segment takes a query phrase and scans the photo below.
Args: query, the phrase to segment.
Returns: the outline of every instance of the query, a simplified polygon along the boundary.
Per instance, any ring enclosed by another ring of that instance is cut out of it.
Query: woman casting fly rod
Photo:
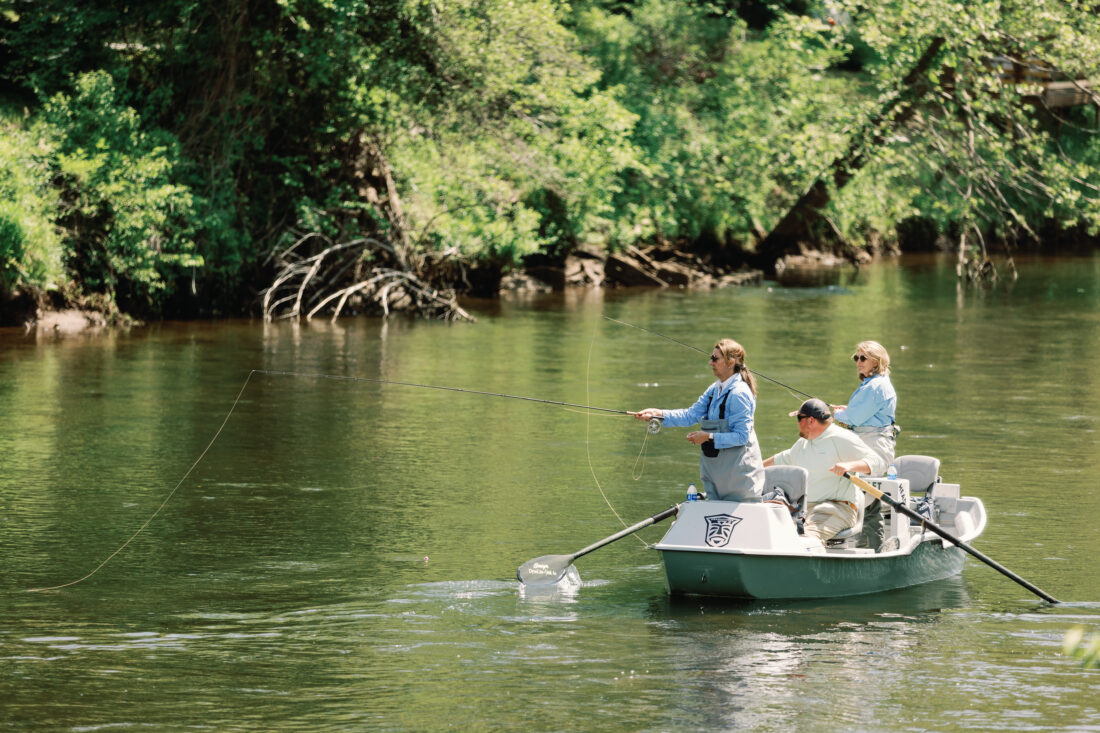
[[[737,501],[759,501],[764,483],[764,474],[761,453],[754,429],[754,417],[756,405],[756,386],[754,377],[745,364],[745,351],[741,345],[731,339],[723,339],[715,345],[710,357],[710,364],[716,380],[690,408],[670,410],[648,408],[632,414],[643,420],[661,418],[666,426],[685,427],[699,423],[700,429],[687,434],[687,440],[701,447],[700,473],[707,498]]]

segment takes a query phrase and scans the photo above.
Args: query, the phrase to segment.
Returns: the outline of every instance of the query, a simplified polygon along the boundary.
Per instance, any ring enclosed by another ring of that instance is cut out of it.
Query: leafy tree
[[[630,18],[591,9],[577,14],[577,33],[603,65],[605,82],[621,89],[620,96],[639,117],[633,140],[642,152],[639,164],[627,172],[616,204],[629,225],[620,227],[627,242],[641,238],[704,243],[713,251],[729,246],[735,253],[769,220],[775,219],[783,190],[795,188],[821,168],[821,160],[842,143],[841,132],[853,111],[834,104],[838,95],[851,95],[856,85],[847,77],[825,73],[845,56],[847,48],[839,35],[822,33],[826,26],[813,18],[786,15],[762,36],[754,38],[742,21],[666,0],[648,0],[635,6]]]
[[[48,138],[38,126],[28,130],[16,119],[0,119],[0,294],[28,288],[41,292],[57,287],[62,277],[62,243],[53,221],[59,203],[55,191],[50,185],[50,157],[53,149]]]
[[[203,260],[195,254],[190,228],[193,200],[187,188],[172,182],[173,139],[166,134],[152,134],[143,130],[137,112],[119,103],[113,80],[104,72],[93,72],[77,78],[75,95],[55,95],[45,107],[45,118],[57,134],[56,162],[61,183],[63,211],[58,220],[71,242],[67,265],[89,293],[101,293],[134,309],[149,310],[155,294],[165,288],[165,280],[180,268],[201,266]]]
[[[410,190],[410,213],[416,224],[430,229],[435,243],[457,246],[462,252],[509,260],[543,246],[564,251],[583,243],[603,243],[615,222],[611,203],[620,172],[637,157],[628,137],[635,119],[609,92],[595,89],[599,74],[578,51],[572,35],[563,27],[560,8],[549,2],[458,2],[440,9],[431,26],[433,64],[450,86],[446,104],[431,110],[418,110],[409,129],[394,132],[395,165],[404,172]]]
[[[1100,29],[1088,3],[1012,0],[963,6],[946,0],[804,2],[603,0],[568,5],[558,0],[282,0],[275,2],[177,0],[69,3],[61,0],[0,0],[0,93],[36,94],[44,106],[14,126],[0,164],[23,169],[4,190],[33,191],[33,204],[9,204],[0,214],[4,281],[48,282],[58,247],[82,288],[143,312],[237,312],[250,307],[288,247],[309,262],[336,242],[372,242],[360,248],[343,247],[338,272],[356,278],[386,265],[442,286],[462,282],[460,260],[499,272],[530,252],[564,253],[577,246],[617,247],[648,241],[687,243],[734,264],[836,160],[818,242],[838,234],[854,243],[892,234],[898,222],[923,217],[935,230],[1006,238],[1042,235],[1045,227],[1097,230],[1100,158],[1093,110],[1037,110],[1032,87],[1004,85],[990,64],[997,56],[1040,60],[1072,78],[1097,77]],[[934,38],[944,45],[926,75],[926,100],[909,119],[880,114],[915,60]],[[49,210],[61,228],[61,239],[50,241]]]
[[[849,32],[856,35],[879,55],[868,68],[880,90],[895,85],[918,53],[936,37],[945,40],[939,62],[928,77],[935,90],[922,114],[893,135],[890,152],[865,174],[875,179],[874,188],[909,192],[908,209],[934,220],[942,232],[956,225],[973,238],[988,234],[1007,239],[1019,234],[1036,236],[1045,222],[1053,220],[1066,229],[1081,224],[1094,234],[1100,226],[1100,190],[1096,165],[1100,152],[1100,136],[1086,129],[1086,118],[1080,110],[1043,109],[1038,84],[1006,84],[1002,70],[1013,61],[1050,68],[1055,78],[1084,79],[1100,75],[1100,19],[1089,3],[1056,0],[989,2],[963,5],[949,0],[911,0],[877,3],[848,0],[836,3],[853,19]],[[836,208],[852,211],[853,200],[840,196]]]

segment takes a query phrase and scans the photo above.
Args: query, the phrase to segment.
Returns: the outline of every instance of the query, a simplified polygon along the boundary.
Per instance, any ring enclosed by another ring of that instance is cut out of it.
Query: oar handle
[[[940,527],[932,521],[899,502],[856,475],[845,471],[844,476],[863,491],[883,501],[901,513],[919,522],[934,533],[958,547],[1016,582],[1041,598],[1051,603],[1060,603],[1059,601],[1031,583],[1006,568]]]
[[[643,520],[593,544],[573,554],[572,557],[574,560],[593,551],[651,525],[677,514],[680,506],[678,504]]]

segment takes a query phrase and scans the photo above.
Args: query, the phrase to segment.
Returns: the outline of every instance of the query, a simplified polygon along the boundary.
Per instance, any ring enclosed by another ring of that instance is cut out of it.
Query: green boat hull
[[[660,550],[665,569],[669,592],[674,595],[699,595],[754,599],[791,599],[828,598],[875,593],[940,580],[962,572],[966,553],[954,546],[946,547],[937,539],[920,543],[911,553],[903,555],[766,555],[706,550]]]
[[[966,553],[960,548],[912,525],[909,517],[896,512],[891,515],[886,531],[887,549],[878,552],[847,546],[822,547],[818,541],[799,535],[787,508],[778,504],[706,501],[682,503],[673,523],[655,546],[663,561],[669,592],[674,595],[700,595],[747,599],[800,599],[827,598],[871,594],[930,582],[956,575],[963,569]],[[939,519],[963,542],[970,543],[982,533],[986,522],[984,506],[978,498],[952,496],[936,496]],[[904,497],[905,481],[875,479]],[[941,490],[956,493],[954,485]]]

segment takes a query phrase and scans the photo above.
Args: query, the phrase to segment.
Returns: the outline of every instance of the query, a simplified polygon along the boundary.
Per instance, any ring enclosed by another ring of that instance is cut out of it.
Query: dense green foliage
[[[61,257],[62,243],[53,222],[59,208],[59,199],[56,191],[50,184],[50,174],[47,162],[52,151],[51,141],[35,126],[25,127],[20,120],[3,117],[0,121],[0,291],[12,289],[22,283],[31,283],[41,287],[56,288],[62,279]]]
[[[336,241],[370,235],[399,250],[444,253],[503,269],[534,251],[560,255],[581,246],[612,249],[644,241],[692,245],[731,265],[740,261],[826,167],[853,149],[864,152],[849,184],[831,194],[820,239],[891,240],[917,221],[927,237],[1040,241],[1052,232],[1096,233],[1100,225],[1100,104],[1044,109],[1033,86],[1001,83],[993,60],[1006,57],[1050,65],[1062,79],[1100,79],[1100,27],[1094,3],[1050,0],[962,3],[939,0],[795,2],[612,0],[566,3],[550,0],[282,0],[275,2],[171,0],[128,3],[0,0],[0,90],[9,101],[0,147],[0,291],[58,291],[76,299],[91,297],[139,314],[235,312],[255,307],[255,293],[270,281],[269,252],[311,231]],[[857,136],[900,88],[901,80],[934,39],[943,39],[917,115],[896,124],[887,113],[871,141]]]
[[[179,159],[176,141],[163,130],[145,131],[135,110],[120,104],[113,80],[106,72],[90,72],[77,78],[73,96],[59,94],[47,101],[43,116],[49,128],[58,136],[53,152],[56,186],[64,203],[57,221],[66,238],[69,270],[86,292],[103,293],[125,306],[151,304],[157,293],[165,288],[164,278],[182,266],[200,267],[203,259],[194,255],[190,224],[194,217],[191,194],[186,186],[174,183],[174,161]]]

